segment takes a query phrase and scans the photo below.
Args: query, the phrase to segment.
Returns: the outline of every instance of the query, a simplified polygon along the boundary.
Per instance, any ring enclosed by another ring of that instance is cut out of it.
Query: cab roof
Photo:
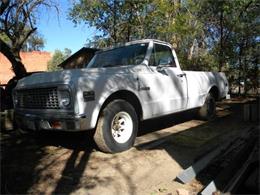
[[[140,43],[147,43],[151,42],[151,41],[156,43],[163,44],[171,46],[172,45],[167,42],[156,39],[140,39],[142,40],[137,40],[129,42],[128,41],[125,45],[137,44]]]
[[[119,46],[114,46],[101,49],[103,50],[97,51],[98,53],[100,52],[109,50],[118,48],[130,45],[142,43],[147,43],[151,42],[151,41],[155,43],[167,45],[167,46],[172,47],[172,45],[170,43],[156,39],[139,39],[141,40],[137,40],[129,42],[122,44],[117,45]]]

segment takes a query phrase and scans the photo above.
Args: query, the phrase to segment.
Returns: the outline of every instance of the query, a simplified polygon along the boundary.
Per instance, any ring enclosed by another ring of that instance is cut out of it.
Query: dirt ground
[[[176,176],[183,170],[190,166],[200,157],[206,154],[211,150],[227,142],[234,136],[242,133],[246,129],[256,125],[256,122],[244,122],[243,107],[247,100],[235,99],[227,100],[219,104],[217,110],[217,118],[209,122],[202,121],[195,119],[193,112],[182,113],[143,122],[140,125],[140,132],[133,148],[125,152],[117,154],[107,154],[99,152],[92,138],[93,132],[74,133],[54,132],[23,133],[13,130],[1,130],[1,194],[12,194],[104,194],[108,194],[175,195],[180,190],[187,190],[192,194],[198,193],[205,185],[205,179],[196,179],[192,182],[184,185],[176,181]]]

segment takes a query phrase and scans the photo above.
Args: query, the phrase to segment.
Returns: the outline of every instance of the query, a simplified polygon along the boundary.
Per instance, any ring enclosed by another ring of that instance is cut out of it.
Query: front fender
[[[78,88],[77,99],[79,103],[78,108],[80,114],[85,114],[89,124],[89,128],[95,128],[98,118],[100,112],[103,105],[108,98],[113,94],[117,92],[122,90],[126,90],[132,92],[138,97],[138,81],[135,76],[130,73],[123,73],[125,74],[119,73],[115,74],[104,74],[94,79],[85,78],[79,79]],[[94,100],[86,101],[83,96],[84,91],[92,91],[95,95]]]
[[[107,100],[115,94],[122,91],[131,93],[135,95],[139,101],[141,103],[140,99],[136,91],[130,88],[120,88],[112,90],[106,92],[101,95],[99,99],[97,99],[95,104],[92,104],[91,109],[86,112],[92,110],[92,113],[86,114],[91,117],[90,118],[89,123],[91,128],[95,128],[98,120],[99,115],[102,110],[103,107]]]

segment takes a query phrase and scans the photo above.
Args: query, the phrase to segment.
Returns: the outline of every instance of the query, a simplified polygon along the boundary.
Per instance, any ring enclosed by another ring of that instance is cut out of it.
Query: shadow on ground
[[[1,194],[23,194],[30,193],[31,188],[35,185],[39,185],[43,182],[49,181],[49,185],[53,186],[54,191],[48,192],[58,194],[69,194],[81,187],[80,181],[85,172],[92,154],[98,149],[93,140],[93,131],[78,133],[51,132],[31,133],[22,134],[16,131],[1,131]],[[227,106],[223,104],[225,110],[231,110],[233,114],[227,117],[228,119],[224,120],[220,117],[214,121],[188,129],[184,131],[167,136],[167,141],[148,150],[159,149],[167,151],[170,156],[184,168],[188,167],[198,156],[206,152],[217,144],[221,140],[221,136],[226,133],[226,127],[234,131],[239,125],[237,121],[241,120],[241,114],[242,112],[240,104],[232,104]],[[139,137],[166,128],[173,127],[178,124],[194,119],[194,112],[188,112],[183,115],[183,113],[172,115],[157,119],[151,120],[141,123]],[[97,176],[85,179],[91,181],[85,183],[83,187],[86,189],[91,189],[97,186],[106,184],[114,178],[101,178]],[[129,175],[126,175],[120,166],[115,169],[122,174],[129,185],[129,193],[135,194],[134,184]],[[104,154],[105,157],[118,158],[122,154]],[[136,147],[137,150],[147,150],[145,144]],[[43,172],[47,169],[53,170],[51,174]],[[40,189],[38,193],[44,193],[46,189]],[[53,180],[58,181],[53,184]]]

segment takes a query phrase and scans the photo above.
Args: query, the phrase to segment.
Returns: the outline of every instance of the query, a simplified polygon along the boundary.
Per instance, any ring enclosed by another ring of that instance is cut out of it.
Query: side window
[[[152,66],[165,65],[169,65],[173,67],[177,67],[176,66],[173,55],[172,56],[172,51],[168,46],[157,44],[155,44],[153,50],[153,51],[150,58],[149,64]]]

